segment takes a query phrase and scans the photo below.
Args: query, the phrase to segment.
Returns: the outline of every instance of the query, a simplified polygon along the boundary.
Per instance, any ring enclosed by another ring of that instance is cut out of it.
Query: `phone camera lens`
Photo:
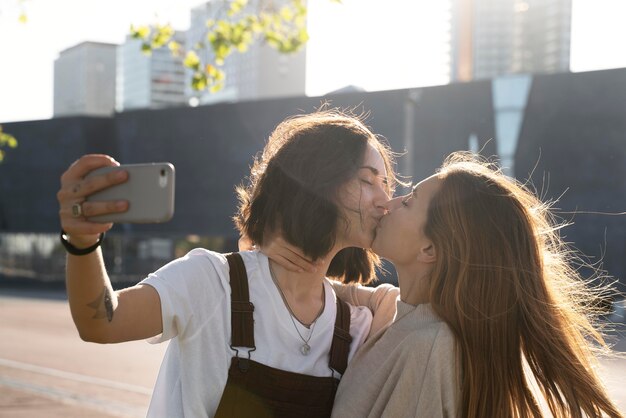
[[[165,169],[161,169],[160,174],[162,175],[160,176],[165,176],[166,174],[166,173]]]

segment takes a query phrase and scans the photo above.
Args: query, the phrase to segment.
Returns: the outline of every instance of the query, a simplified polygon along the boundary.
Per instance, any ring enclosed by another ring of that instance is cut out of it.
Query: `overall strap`
[[[229,265],[230,271],[231,301],[231,347],[242,347],[255,348],[254,335],[254,324],[253,317],[254,305],[250,302],[247,275],[243,259],[239,253],[231,253],[226,256]]]
[[[337,310],[333,337],[331,346],[329,366],[333,369],[342,374],[345,372],[348,362],[348,360],[352,338],[349,332],[350,330],[350,309],[349,305],[338,297],[337,298]]]

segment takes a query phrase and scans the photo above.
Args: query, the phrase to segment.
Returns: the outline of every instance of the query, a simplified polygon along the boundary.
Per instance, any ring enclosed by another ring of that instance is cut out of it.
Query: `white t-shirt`
[[[142,283],[154,287],[160,296],[162,313],[163,333],[149,340],[152,344],[170,340],[155,386],[148,413],[148,417],[212,417],[215,413],[224,389],[231,360],[235,353],[229,346],[231,338],[229,268],[225,255],[202,249],[194,249],[185,256],[166,265],[148,276]],[[254,334],[256,350],[251,353],[252,360],[278,369],[315,376],[333,376],[328,364],[336,311],[336,297],[331,284],[325,279],[325,309],[318,319],[309,343],[311,349],[308,355],[301,355],[300,348],[303,343],[292,323],[289,312],[270,276],[267,256],[257,251],[241,252],[248,275],[250,300],[254,305]],[[351,334],[353,338],[350,350],[350,359],[368,335],[372,317],[368,308],[351,306]],[[302,337],[307,338],[311,331],[295,320]],[[243,348],[238,356],[248,357]]]

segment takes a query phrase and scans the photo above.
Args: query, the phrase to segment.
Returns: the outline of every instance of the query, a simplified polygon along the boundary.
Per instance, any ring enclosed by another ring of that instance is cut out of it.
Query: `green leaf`
[[[302,43],[300,44],[305,44],[309,39],[309,37],[308,32],[306,28],[303,28],[299,31],[297,40]]]
[[[151,55],[152,53],[152,46],[149,44],[145,42],[141,44],[141,51],[142,51],[144,55]]]
[[[218,69],[216,74],[215,75],[214,79],[217,81],[221,81],[225,80],[225,72],[221,70]]]
[[[262,1],[260,7],[249,7],[249,0],[225,0],[229,18],[215,20],[210,19],[205,22],[208,29],[205,42],[198,42],[185,55],[183,62],[185,67],[194,70],[191,81],[192,87],[196,90],[208,90],[214,92],[224,88],[226,74],[219,68],[234,50],[244,54],[251,44],[259,38],[281,53],[292,53],[302,48],[309,38],[306,28],[307,9],[305,0],[288,0],[284,2]],[[135,38],[143,40],[142,51],[148,54],[153,50],[167,45],[173,55],[181,54],[185,48],[172,39],[176,32],[168,25],[156,25],[151,28],[146,26],[136,27],[131,26],[131,35]],[[204,65],[196,52],[210,47],[215,58],[212,64]],[[342,0],[330,0],[340,4]]]
[[[147,39],[149,36],[151,31],[149,27],[147,26],[142,26],[135,28],[132,24],[130,30],[132,39]]]
[[[247,0],[233,0],[230,5],[230,7],[227,13],[229,17],[231,17],[239,13],[244,9],[247,4]]]
[[[227,57],[230,53],[231,49],[228,45],[224,44],[220,44],[214,51],[216,55],[216,60],[222,60]]]
[[[205,90],[207,86],[207,78],[205,74],[201,72],[197,71],[198,72],[195,72],[192,78],[192,88],[197,91]]]
[[[286,21],[290,21],[294,19],[294,14],[292,10],[289,6],[283,6],[280,10],[279,14],[282,19]]]
[[[216,67],[210,64],[207,64],[205,67],[205,72],[208,76],[213,77],[217,74],[218,70]]]
[[[200,60],[198,56],[195,51],[188,51],[185,58],[183,62],[183,65],[188,68],[194,69],[194,70],[198,71],[200,67]]]
[[[302,1],[298,1],[294,4],[296,4],[297,13],[300,15],[302,15],[306,16],[307,12],[307,10],[306,3]],[[336,2],[340,3],[342,1],[340,0]]]
[[[215,93],[220,90],[223,89],[224,86],[223,83],[217,83],[212,85],[209,90],[211,93]]]
[[[222,33],[224,34],[229,32],[230,31],[231,23],[223,20],[221,20],[217,22],[217,26],[216,30],[218,33]]]
[[[0,147],[8,146],[10,148],[15,148],[18,146],[18,142],[14,136],[3,132],[2,127],[0,124]],[[4,150],[0,150],[0,162],[2,162],[3,161],[6,154]]]
[[[177,55],[180,53],[181,47],[180,43],[179,43],[175,41],[171,41],[168,43],[168,47],[172,53]]]
[[[157,49],[167,44],[175,33],[174,29],[169,25],[157,25],[155,29],[156,32],[152,40],[151,44],[154,49]]]

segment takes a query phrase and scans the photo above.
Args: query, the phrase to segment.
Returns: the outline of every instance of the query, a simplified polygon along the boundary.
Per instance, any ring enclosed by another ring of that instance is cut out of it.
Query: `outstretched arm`
[[[110,343],[148,338],[162,332],[160,300],[156,290],[149,286],[139,285],[117,292],[113,289],[104,264],[101,247],[86,255],[67,255],[66,274],[66,284],[69,304],[73,319],[81,338],[87,341],[102,343]],[[70,244],[79,249],[86,248],[97,242],[100,233],[108,231],[114,224],[90,222],[85,217],[124,211],[128,208],[128,202],[85,202],[85,198],[95,192],[123,182],[127,180],[127,172],[121,171],[84,179],[87,174],[97,168],[120,165],[115,160],[105,155],[94,154],[84,156],[71,165],[61,178],[61,187],[57,195],[61,225]],[[77,203],[82,205],[82,214],[75,214],[71,207]]]

